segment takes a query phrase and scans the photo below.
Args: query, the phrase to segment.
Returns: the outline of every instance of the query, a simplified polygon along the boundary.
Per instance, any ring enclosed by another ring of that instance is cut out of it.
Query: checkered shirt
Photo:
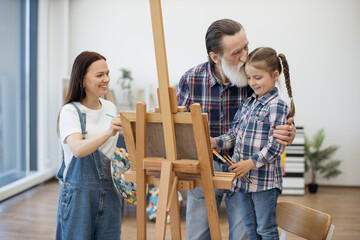
[[[289,108],[285,102],[279,98],[278,88],[276,88],[257,100],[255,94],[248,98],[240,107],[234,118],[233,124],[229,132],[217,138],[219,148],[224,149],[232,148],[235,144],[233,159],[237,162],[243,160],[252,159],[255,167],[246,174],[251,180],[255,186],[254,188],[243,178],[238,179],[234,190],[244,192],[258,192],[276,188],[282,190],[282,179],[281,154],[284,150],[284,146],[276,142],[276,140],[273,136],[273,131],[276,126],[286,124],[286,119],[289,112]]]

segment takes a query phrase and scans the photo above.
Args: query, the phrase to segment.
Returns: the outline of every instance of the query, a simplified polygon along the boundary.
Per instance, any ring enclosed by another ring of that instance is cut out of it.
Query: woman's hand
[[[105,130],[98,134],[89,138],[83,139],[81,133],[74,133],[70,135],[66,138],[66,142],[74,156],[78,158],[86,156],[92,153],[101,146],[111,137],[116,135],[118,131],[122,130],[122,126],[120,118],[120,115],[114,117],[111,121],[109,129]]]
[[[294,120],[292,117],[287,120],[287,124],[285,125],[281,125],[277,126],[275,130],[273,135],[275,139],[276,137],[276,142],[284,146],[289,146],[293,141],[295,137],[296,131],[296,129],[294,125],[293,124]]]
[[[231,172],[235,173],[238,178],[240,178],[247,174],[250,170],[254,168],[255,166],[252,160],[250,159],[243,161],[239,161],[238,163],[234,164],[228,168]]]
[[[109,132],[110,136],[114,136],[116,135],[118,131],[122,130],[122,125],[120,117],[120,115],[118,115],[113,118],[112,117],[111,123],[109,128]]]
[[[214,149],[217,147],[217,142],[215,138],[210,137],[211,148]]]

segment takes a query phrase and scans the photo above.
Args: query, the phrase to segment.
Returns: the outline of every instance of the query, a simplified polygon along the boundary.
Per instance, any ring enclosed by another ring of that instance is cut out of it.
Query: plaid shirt
[[[281,154],[284,150],[284,146],[277,143],[273,136],[273,131],[276,126],[286,124],[286,120],[289,110],[287,105],[279,96],[278,89],[276,88],[257,100],[255,94],[248,98],[242,105],[234,118],[234,122],[229,132],[217,138],[219,148],[223,149],[227,149],[235,146],[233,158],[236,161],[252,159],[255,167],[246,174],[256,187],[252,187],[244,178],[237,179],[235,189],[244,192],[258,192],[276,188],[282,190],[282,181]]]
[[[226,86],[219,82],[212,73],[209,62],[206,62],[195,67],[187,71],[180,80],[178,88],[177,100],[179,106],[185,106],[189,109],[192,104],[197,103],[201,104],[202,112],[208,114],[208,121],[211,137],[217,137],[229,131],[232,120],[240,105],[247,97],[251,95],[252,91],[250,87],[245,87],[239,88],[232,84],[231,83]]]

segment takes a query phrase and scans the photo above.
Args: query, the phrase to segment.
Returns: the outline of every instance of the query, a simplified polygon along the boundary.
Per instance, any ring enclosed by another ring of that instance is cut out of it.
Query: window
[[[37,13],[37,0],[1,0],[0,7],[0,50],[1,54],[0,61],[0,188],[25,177],[37,170],[36,149],[36,61]]]

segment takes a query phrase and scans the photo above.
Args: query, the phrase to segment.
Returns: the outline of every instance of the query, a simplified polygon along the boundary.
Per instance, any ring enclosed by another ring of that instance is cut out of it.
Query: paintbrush
[[[224,157],[219,154],[219,153],[214,150],[213,149],[213,154],[218,157],[219,160],[220,158],[220,161],[228,166],[230,166],[234,164],[234,162],[231,158],[230,156],[226,155],[224,155]],[[254,188],[255,186],[249,178],[245,175],[244,176],[244,177]]]

